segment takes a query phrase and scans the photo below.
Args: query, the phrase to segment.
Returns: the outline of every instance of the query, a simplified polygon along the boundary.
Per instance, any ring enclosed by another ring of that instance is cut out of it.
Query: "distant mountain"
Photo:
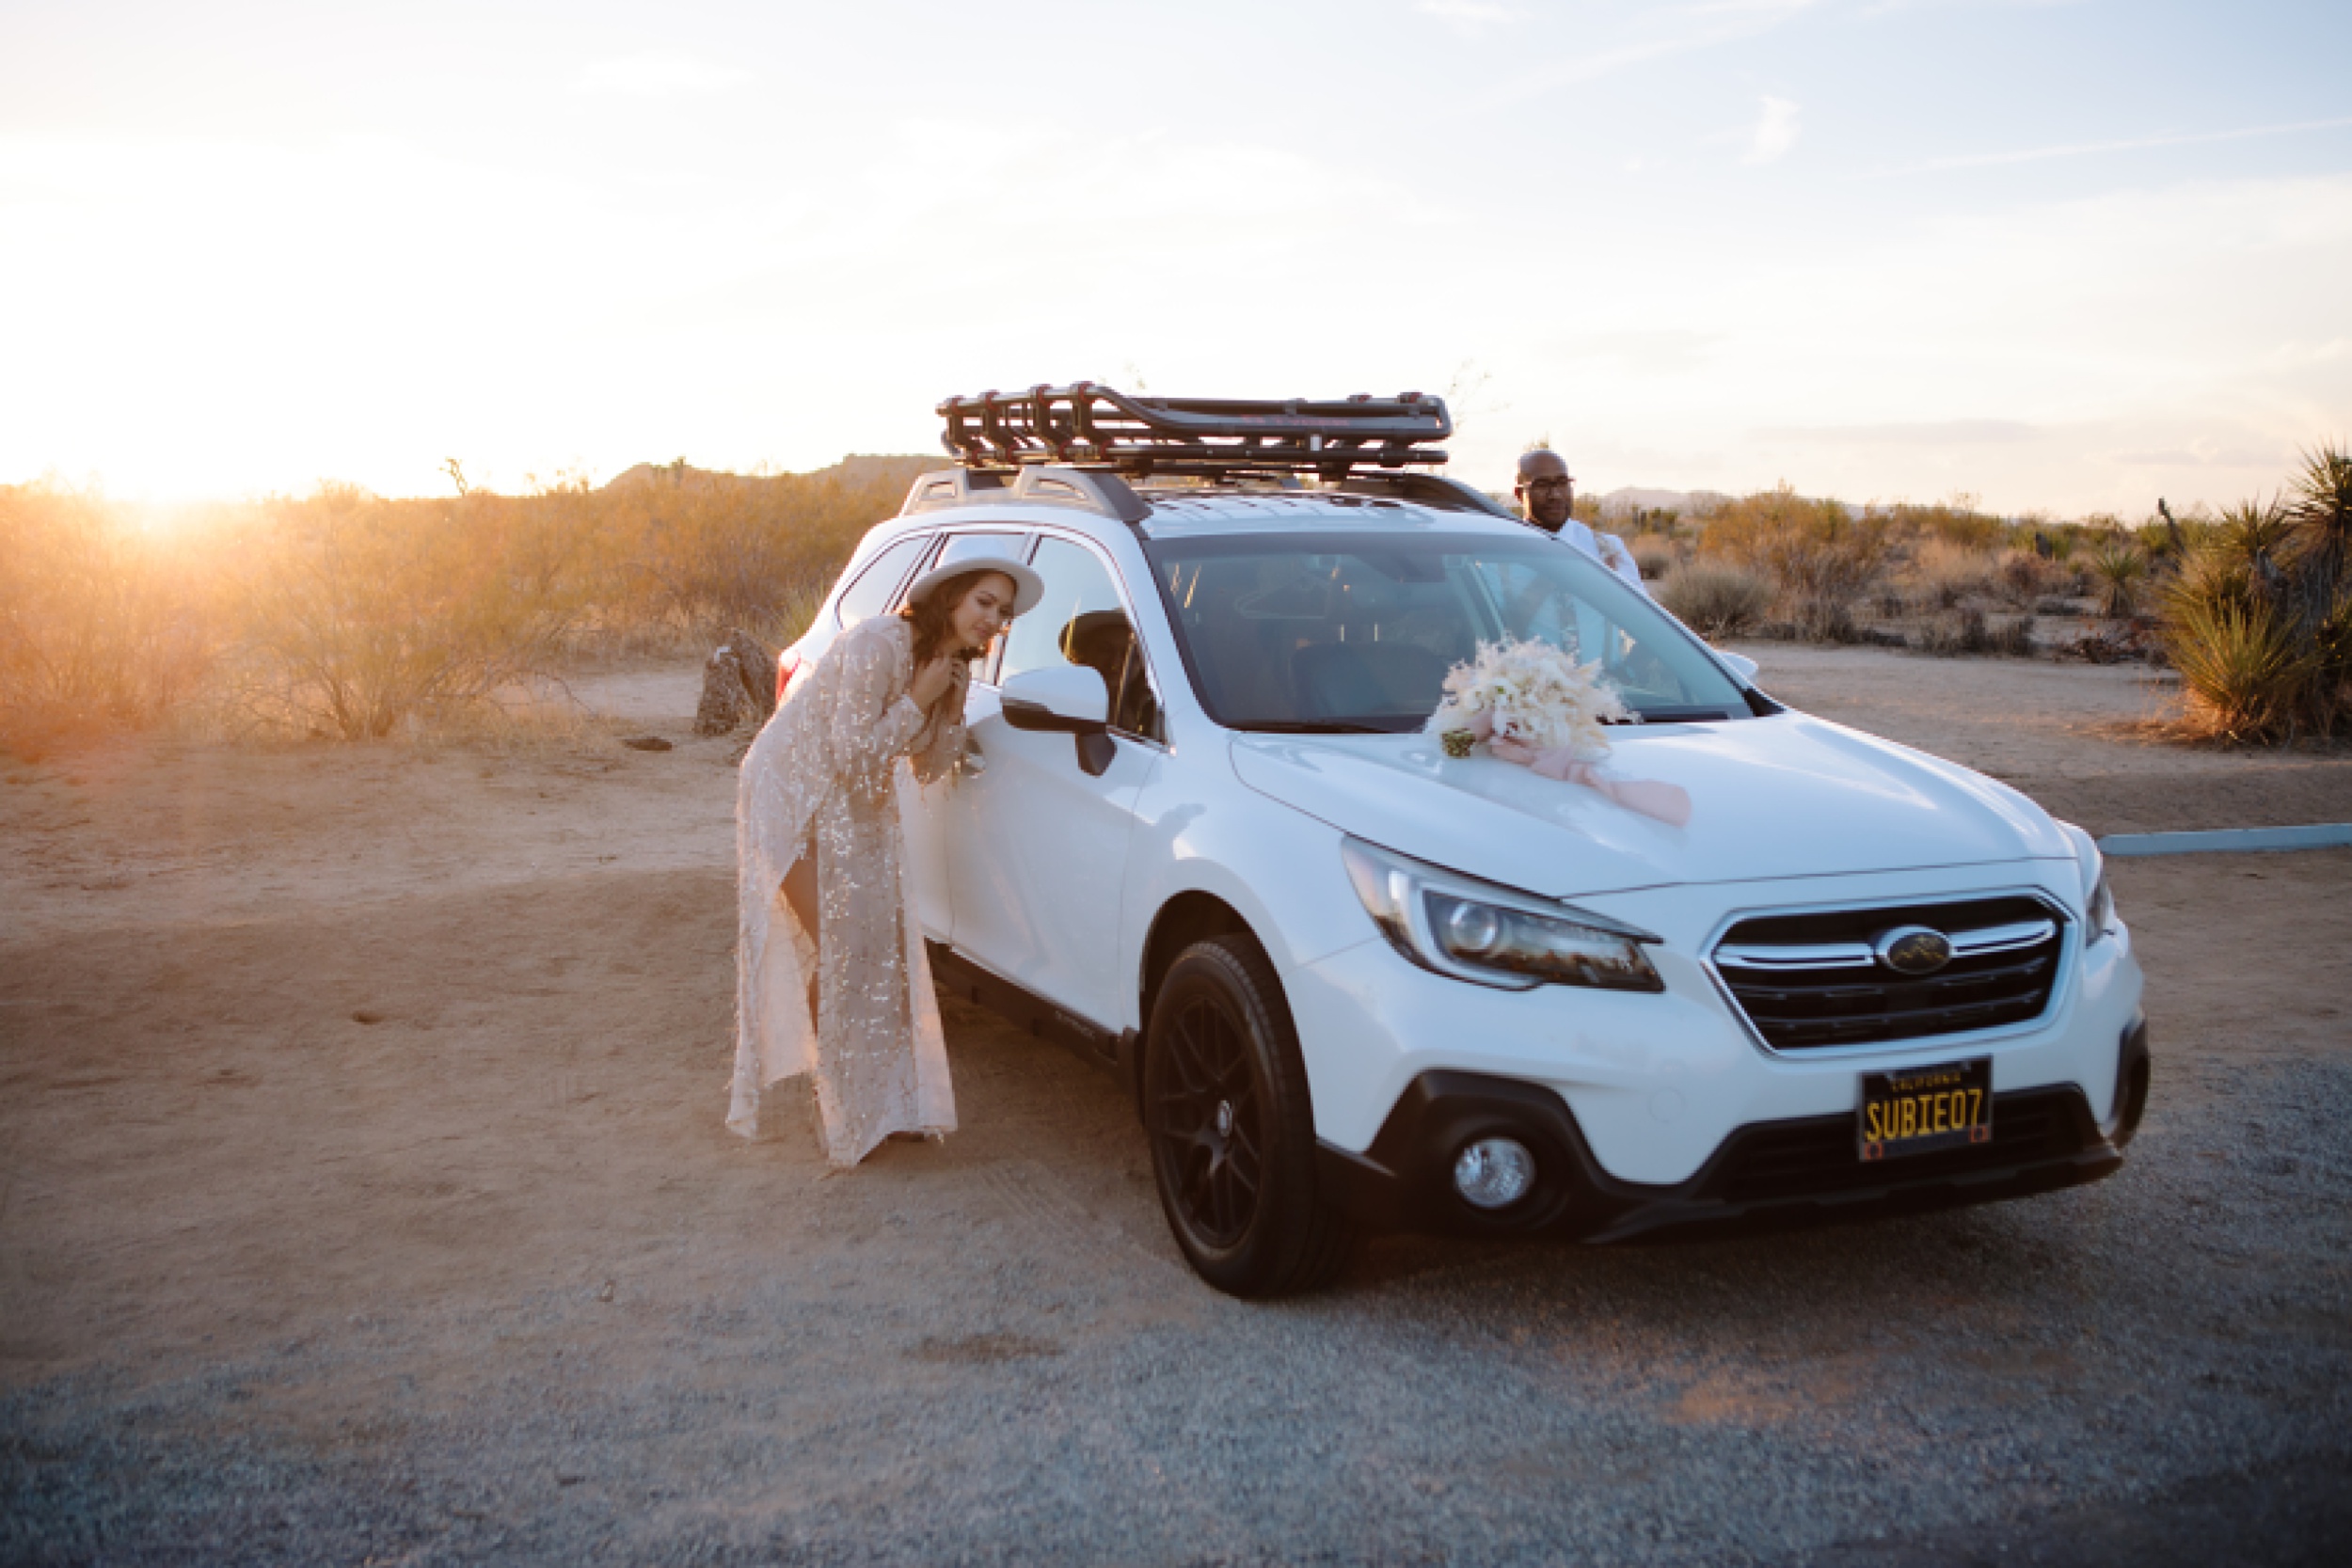
[[[911,485],[918,475],[951,464],[944,455],[924,456],[909,454],[850,454],[827,467],[798,474],[741,475],[726,471],[699,469],[680,460],[672,464],[641,463],[616,475],[602,487],[609,490],[654,484],[796,485],[830,483],[860,488],[882,484]]]
[[[1687,492],[1664,489],[1627,486],[1608,493],[1599,499],[1599,508],[1604,518],[1625,517],[1638,511],[1671,511],[1689,515],[1710,512],[1727,503],[1731,498],[1721,493],[1706,490]]]

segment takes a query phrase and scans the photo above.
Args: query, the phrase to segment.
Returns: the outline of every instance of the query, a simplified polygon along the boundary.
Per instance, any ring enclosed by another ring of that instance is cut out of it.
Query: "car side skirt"
[[[1078,1016],[977,964],[945,944],[926,939],[926,950],[937,990],[986,1008],[1037,1037],[1058,1043],[1089,1064],[1111,1070],[1122,1085],[1133,1081],[1136,1031],[1115,1031]]]

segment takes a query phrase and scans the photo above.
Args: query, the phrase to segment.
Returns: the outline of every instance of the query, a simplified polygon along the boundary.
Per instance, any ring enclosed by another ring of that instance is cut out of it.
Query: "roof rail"
[[[1081,507],[1132,525],[1150,515],[1151,506],[1115,474],[1065,467],[1034,467],[1010,475],[961,468],[933,471],[915,480],[901,509],[901,516],[997,500]]]
[[[1338,401],[1248,401],[1132,397],[1083,380],[1065,388],[1033,387],[1026,391],[948,398],[936,410],[946,421],[942,444],[970,469],[1007,471],[1042,463],[1133,475],[1308,471],[1335,482],[1360,465],[1384,469],[1445,463],[1447,453],[1424,444],[1450,437],[1454,427],[1442,398],[1413,392],[1380,400],[1364,393]]]
[[[1473,511],[1518,522],[1525,520],[1489,496],[1464,482],[1443,475],[1406,472],[1403,473],[1352,476],[1335,486],[1341,493],[1383,496],[1453,512]]]

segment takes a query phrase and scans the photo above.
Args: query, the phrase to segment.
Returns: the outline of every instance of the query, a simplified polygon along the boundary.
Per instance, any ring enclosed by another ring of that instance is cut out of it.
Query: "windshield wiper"
[[[1293,734],[1391,734],[1409,733],[1375,724],[1356,721],[1303,720],[1290,721],[1237,721],[1228,726],[1233,730],[1249,733]]]
[[[1720,706],[1687,705],[1683,706],[1661,706],[1639,709],[1635,721],[1655,723],[1721,721],[1732,720],[1736,715],[1730,710]],[[1604,722],[1622,722],[1615,721],[1604,721]]]

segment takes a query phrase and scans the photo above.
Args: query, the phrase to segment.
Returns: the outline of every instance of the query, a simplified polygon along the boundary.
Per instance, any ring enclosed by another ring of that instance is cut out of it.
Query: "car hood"
[[[1740,881],[2072,857],[2073,849],[2050,816],[2021,793],[1959,766],[1804,714],[1708,724],[1660,724],[1620,733],[1604,768],[1615,776],[1671,782],[1691,795],[1691,822],[1678,829],[1618,806],[1591,790],[1483,756],[1453,760],[1427,736],[1239,736],[1231,748],[1235,775],[1249,787],[1345,832],[1424,861],[1543,895],[1568,896],[1678,883]]]

